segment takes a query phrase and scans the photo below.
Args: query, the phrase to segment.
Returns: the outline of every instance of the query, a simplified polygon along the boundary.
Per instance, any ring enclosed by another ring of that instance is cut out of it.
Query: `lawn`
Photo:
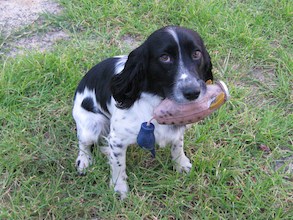
[[[293,219],[293,118],[292,114],[293,52],[293,5],[291,0],[227,1],[206,0],[188,1],[179,0],[175,1],[75,0],[58,0],[64,9],[61,15],[42,15],[42,26],[30,25],[20,32],[16,32],[7,39],[0,36],[0,50],[9,41],[26,34],[42,32],[48,27],[60,28],[69,34],[69,39],[58,42],[53,49],[45,52],[29,51],[25,54],[12,57],[3,55],[0,60],[0,219]],[[169,148],[159,149],[155,160],[135,145],[129,149],[127,155],[127,170],[129,178],[130,192],[127,199],[120,201],[109,187],[109,168],[106,158],[95,148],[95,161],[86,176],[78,176],[74,164],[78,150],[75,126],[71,113],[74,91],[79,81],[90,67],[107,57],[128,53],[156,29],[169,24],[180,25],[197,30],[204,40],[212,58],[214,75],[228,84],[232,99],[210,117],[192,127],[185,136],[186,153],[192,160],[193,168],[189,174],[178,174],[173,169]]]

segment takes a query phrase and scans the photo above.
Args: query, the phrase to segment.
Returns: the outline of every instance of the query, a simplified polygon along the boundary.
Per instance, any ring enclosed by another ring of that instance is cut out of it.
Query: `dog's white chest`
[[[112,113],[111,122],[110,135],[114,135],[121,138],[125,144],[135,144],[140,127],[143,122],[147,122],[151,120],[153,116],[153,109],[159,104],[161,100],[159,97],[147,94],[142,94],[141,98],[129,109],[120,109],[114,108]],[[156,126],[154,131],[156,142],[159,146],[163,147],[172,142],[179,139],[183,134],[185,129],[183,125],[183,127],[177,127],[166,125],[162,125],[158,124],[155,120],[150,121]],[[117,140],[120,142],[122,140]]]

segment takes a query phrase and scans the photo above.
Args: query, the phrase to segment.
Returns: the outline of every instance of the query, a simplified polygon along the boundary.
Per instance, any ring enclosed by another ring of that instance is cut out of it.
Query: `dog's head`
[[[169,98],[181,103],[189,102],[196,99],[205,92],[206,88],[205,81],[213,79],[211,59],[200,36],[195,31],[177,26],[169,26],[158,30],[151,34],[147,40],[139,47],[134,50],[129,54],[128,59],[122,72],[114,76],[111,83],[111,90],[114,98],[117,102],[119,108],[128,108],[132,106],[135,101],[139,98],[142,92],[148,92],[165,98]]]

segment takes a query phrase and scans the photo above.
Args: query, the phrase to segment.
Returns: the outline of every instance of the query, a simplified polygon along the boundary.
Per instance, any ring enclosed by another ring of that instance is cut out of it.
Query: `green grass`
[[[1,56],[0,65],[0,219],[226,219],[293,219],[292,171],[287,171],[286,161],[280,169],[275,169],[276,161],[292,157],[293,152],[292,79],[293,66],[292,59],[292,21],[293,6],[290,0],[230,1],[131,1],[59,0],[64,8],[63,15],[45,17],[46,25],[65,29],[70,35],[70,41],[59,42],[53,50],[45,53],[34,52],[12,58]],[[168,24],[182,25],[197,30],[202,36],[210,52],[214,65],[214,75],[227,83],[232,96],[231,101],[210,117],[188,131],[185,137],[186,151],[194,165],[190,173],[181,175],[173,171],[169,148],[159,149],[155,161],[138,148],[130,147],[127,157],[127,169],[131,191],[127,199],[120,201],[108,186],[109,170],[106,158],[96,149],[95,162],[85,177],[77,176],[74,165],[78,149],[74,123],[71,114],[72,100],[75,88],[84,73],[94,64],[109,56],[129,53],[131,45],[125,46],[119,42],[125,36],[131,36],[141,43],[154,30]],[[270,151],[266,152],[260,149],[261,145],[269,146]],[[17,40],[18,33],[11,36],[9,40]],[[39,31],[36,27],[26,27],[34,32]],[[7,39],[0,37],[0,46]],[[41,26],[40,31],[45,31],[45,26]]]

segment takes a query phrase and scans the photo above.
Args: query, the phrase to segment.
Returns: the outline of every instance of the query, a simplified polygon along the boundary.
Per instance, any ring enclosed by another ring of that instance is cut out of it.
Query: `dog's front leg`
[[[126,197],[128,190],[127,178],[126,171],[126,157],[127,145],[120,143],[116,140],[110,136],[109,141],[109,155],[108,153],[109,162],[111,169],[111,173],[110,186],[114,187],[115,192],[119,193],[121,197],[122,200]]]
[[[173,160],[175,164],[175,167],[178,172],[189,172],[192,166],[189,159],[185,154],[183,146],[184,146],[183,135],[178,141],[174,142],[173,143],[171,147],[171,155]]]

